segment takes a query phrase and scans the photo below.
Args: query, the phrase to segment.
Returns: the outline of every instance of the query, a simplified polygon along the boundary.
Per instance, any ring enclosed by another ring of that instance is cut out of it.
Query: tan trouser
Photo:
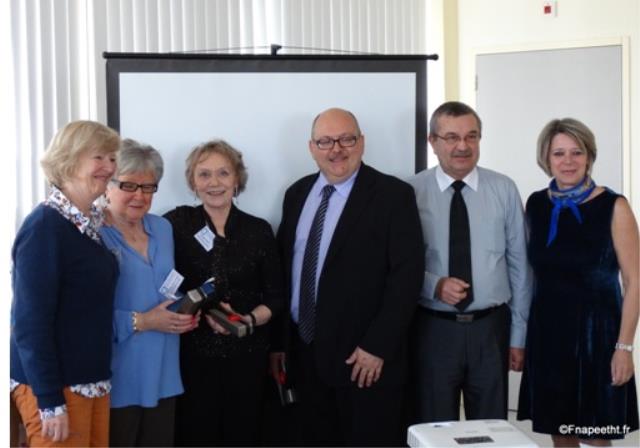
[[[66,403],[69,420],[69,437],[63,442],[54,443],[51,439],[42,437],[42,427],[36,399],[30,387],[25,385],[20,385],[12,392],[12,397],[21,416],[26,430],[28,445],[32,447],[107,447],[109,442],[109,416],[110,404],[109,395],[98,398],[86,398],[72,392],[67,387],[63,391]]]

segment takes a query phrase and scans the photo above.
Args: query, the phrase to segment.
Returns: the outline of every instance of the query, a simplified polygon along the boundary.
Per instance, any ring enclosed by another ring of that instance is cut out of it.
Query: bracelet
[[[629,352],[633,352],[633,345],[629,344],[625,344],[620,342],[617,342],[615,345],[615,349]]]
[[[257,320],[252,310],[250,313],[249,311],[249,315],[251,319],[252,324],[255,328],[257,325]]]
[[[135,333],[139,331],[137,324],[138,324],[138,313],[134,311],[133,311],[131,315],[132,317],[132,324],[133,332]]]

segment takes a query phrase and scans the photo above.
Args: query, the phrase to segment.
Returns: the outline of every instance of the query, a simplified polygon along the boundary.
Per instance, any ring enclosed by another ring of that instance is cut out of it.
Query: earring
[[[238,197],[239,191],[238,193],[238,188],[236,185],[234,189],[233,201],[235,205],[238,205]]]

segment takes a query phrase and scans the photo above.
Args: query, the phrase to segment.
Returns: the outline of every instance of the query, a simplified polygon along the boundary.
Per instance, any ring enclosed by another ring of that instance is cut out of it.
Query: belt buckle
[[[456,314],[456,322],[461,323],[468,323],[473,322],[474,318],[474,315],[472,314]]]

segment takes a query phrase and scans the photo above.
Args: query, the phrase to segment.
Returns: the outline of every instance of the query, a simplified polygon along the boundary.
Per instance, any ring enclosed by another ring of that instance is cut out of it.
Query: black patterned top
[[[225,237],[217,235],[215,227],[202,205],[196,207],[181,206],[164,215],[172,223],[175,243],[175,269],[186,278],[180,288],[183,293],[201,285],[209,278],[214,277],[217,298],[227,301],[235,311],[241,314],[247,314],[260,304],[267,306],[274,316],[281,311],[284,303],[281,268],[275,239],[271,227],[266,221],[243,212],[232,206],[225,228]],[[203,357],[226,357],[257,350],[266,350],[268,346],[268,325],[259,326],[252,335],[241,338],[230,335],[215,335],[202,315],[199,327],[193,331],[182,335],[181,348],[185,353]],[[208,252],[194,236],[206,226],[215,234],[213,248]]]

